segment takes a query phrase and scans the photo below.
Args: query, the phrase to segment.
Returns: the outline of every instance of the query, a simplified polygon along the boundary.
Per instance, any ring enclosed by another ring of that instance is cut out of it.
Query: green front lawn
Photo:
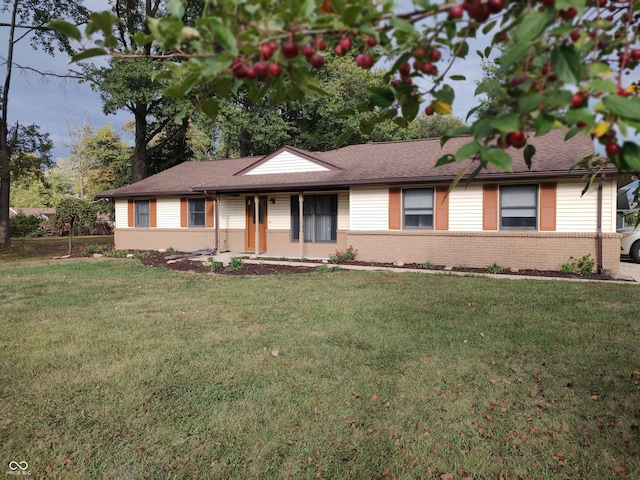
[[[251,277],[185,274],[141,266],[136,260],[90,259],[39,261],[3,261],[0,269],[0,460],[27,462],[33,478],[93,479],[195,478],[351,478],[446,479],[477,478],[638,478],[640,474],[640,321],[637,285],[520,280],[516,281],[442,275],[347,272]]]

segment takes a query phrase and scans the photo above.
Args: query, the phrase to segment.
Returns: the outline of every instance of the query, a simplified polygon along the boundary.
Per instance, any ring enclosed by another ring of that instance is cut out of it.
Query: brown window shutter
[[[183,227],[188,227],[188,199],[183,197],[184,198],[180,198],[180,226]]]
[[[206,201],[206,227],[211,229],[214,225],[214,203],[213,199],[207,198]]]
[[[435,230],[448,230],[449,206],[449,196],[447,195],[448,189],[447,187],[437,187],[435,190]]]
[[[557,183],[545,183],[540,185],[540,231],[556,231],[556,212],[557,190]]]
[[[484,185],[483,190],[483,230],[498,230],[498,185]]]
[[[389,188],[389,230],[400,230],[402,225],[401,202],[401,188]]]
[[[152,228],[156,228],[157,226],[157,200],[155,199],[150,199],[149,204],[149,227]]]
[[[128,227],[134,227],[134,217],[135,213],[134,206],[134,200],[130,199],[128,201]]]

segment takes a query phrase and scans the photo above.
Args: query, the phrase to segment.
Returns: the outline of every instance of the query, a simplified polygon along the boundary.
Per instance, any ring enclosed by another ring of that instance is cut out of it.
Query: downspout
[[[598,203],[597,210],[597,231],[596,260],[597,266],[596,264],[597,273],[602,273],[603,269],[603,234],[602,230],[603,204],[603,188],[606,176],[605,172],[601,172],[598,188],[597,203]]]
[[[300,259],[304,258],[304,216],[303,218],[304,208],[303,204],[304,200],[304,195],[302,191],[298,192],[299,206],[299,230],[298,234],[299,238],[299,247]]]

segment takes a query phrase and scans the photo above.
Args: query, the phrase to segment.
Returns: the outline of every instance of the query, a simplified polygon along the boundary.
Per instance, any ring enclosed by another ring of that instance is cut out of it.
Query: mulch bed
[[[288,274],[306,274],[316,272],[316,268],[324,263],[308,261],[308,267],[287,264],[281,258],[282,264],[276,265],[249,263],[245,262],[241,268],[233,269],[222,268],[214,271],[210,266],[199,260],[189,260],[193,256],[181,254],[171,254],[155,251],[140,257],[139,261],[144,265],[152,267],[164,267],[172,270],[197,273],[213,273],[223,275],[265,275]],[[517,275],[539,277],[574,278],[596,280],[621,280],[602,275],[572,275],[557,271],[523,270],[516,272],[506,270],[500,274],[509,275]],[[364,265],[385,268],[422,269],[420,265],[415,263],[400,266],[389,263],[361,262],[356,261],[347,261],[340,265]],[[488,273],[484,268],[468,268],[456,267],[451,271],[467,273]],[[444,270],[445,266],[433,266],[430,270]],[[328,264],[327,267],[341,266],[339,265]]]

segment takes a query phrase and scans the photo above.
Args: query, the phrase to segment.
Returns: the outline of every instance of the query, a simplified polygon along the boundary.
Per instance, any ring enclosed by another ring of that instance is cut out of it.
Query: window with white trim
[[[506,185],[500,186],[500,229],[537,229],[538,219],[538,185],[526,184],[528,185]]]
[[[206,202],[204,198],[188,198],[188,227],[206,227]]]
[[[403,189],[403,228],[408,229],[434,229],[434,188],[413,188],[411,189]]]
[[[135,206],[135,227],[149,227],[150,213],[149,200],[135,200],[134,204]]]

